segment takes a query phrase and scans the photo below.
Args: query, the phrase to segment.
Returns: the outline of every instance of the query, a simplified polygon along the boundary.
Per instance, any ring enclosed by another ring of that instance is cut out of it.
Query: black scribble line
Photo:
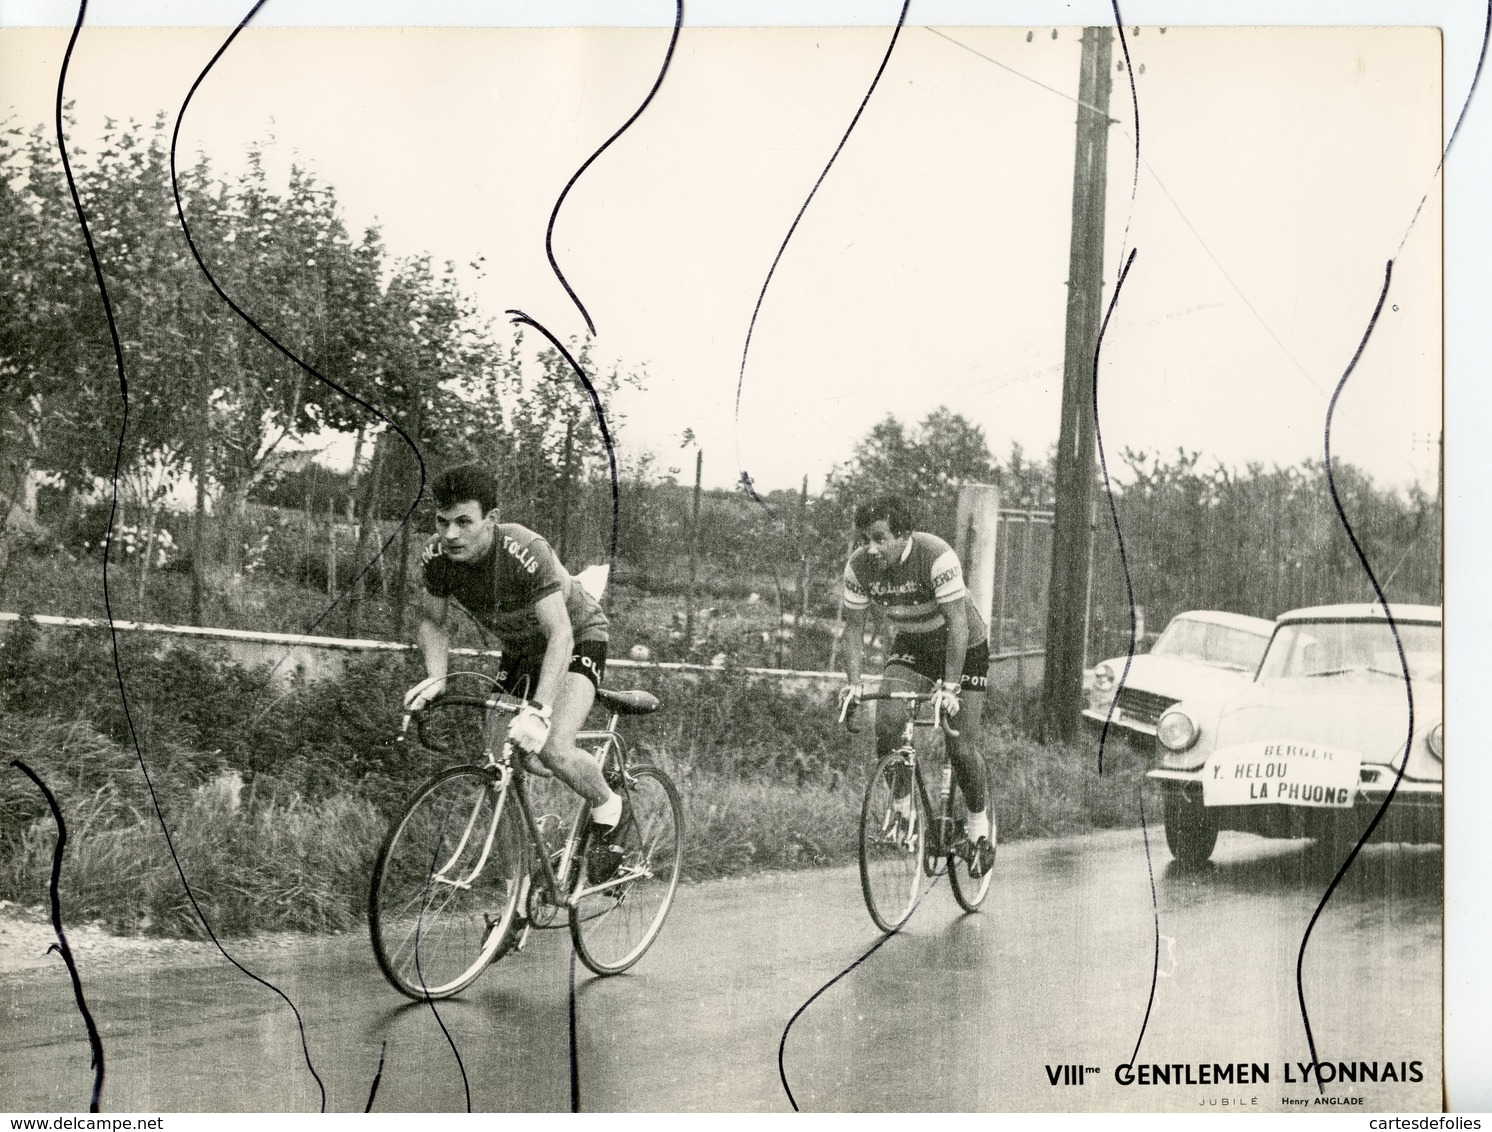
[[[1383,611],[1394,640],[1403,676],[1408,712],[1408,727],[1400,765],[1385,798],[1326,888],[1303,934],[1297,959],[1296,980],[1299,1003],[1319,1094],[1325,1091],[1319,1072],[1317,1050],[1309,1018],[1303,983],[1303,967],[1307,947],[1315,926],[1331,897],[1362,848],[1382,820],[1397,791],[1407,769],[1414,733],[1414,698],[1408,665],[1399,631],[1386,596],[1343,508],[1332,471],[1331,438],[1333,416],[1338,399],[1362,356],[1384,306],[1391,282],[1393,260],[1386,263],[1382,287],[1375,307],[1356,351],[1333,392],[1326,415],[1324,437],[1325,469],[1329,493],[1339,521]]]
[[[348,584],[304,631],[302,635],[310,635],[331,615],[402,534],[423,497],[426,480],[425,465],[417,444],[397,422],[367,401],[318,371],[268,332],[224,290],[208,267],[193,237],[184,212],[177,169],[178,142],[185,115],[196,92],[213,68],[266,1],[258,0],[229,35],[191,85],[175,121],[170,146],[170,168],[172,192],[181,229],[192,256],[211,287],[227,306],[275,350],[309,375],[350,400],[383,422],[404,441],[417,462],[419,475],[418,487],[414,498],[394,529]],[[272,683],[275,674],[292,653],[288,647],[264,679],[260,694]]]
[[[569,959],[568,988],[569,1053],[570,1085],[570,1109],[573,1114],[581,1111],[581,1094],[577,1034],[577,1010],[575,984],[576,972],[576,952],[572,941]]]
[[[1138,159],[1204,252],[1260,327],[1309,385],[1325,397],[1326,389],[1293,353],[1259,311],[1191,221],[1147,157],[1139,153],[1138,114],[1134,134]],[[934,28],[927,29],[942,38],[1030,83],[1092,112],[1103,113],[1098,107],[1040,81]],[[1120,119],[1109,117],[1109,122],[1126,134],[1131,133]]]
[[[1043,82],[1012,67],[933,27],[926,27],[925,30],[1024,80],[1089,110],[1101,114],[1106,113],[1094,104],[1086,103],[1070,94]],[[1117,123],[1117,119],[1109,117],[1110,124]]]
[[[1327,390],[1293,353],[1255,306],[1192,222],[1168,188],[1151,162],[1140,151],[1137,93],[1126,42],[1125,46],[1126,68],[1129,72],[1135,113],[1135,128],[1133,132],[1137,160],[1142,164],[1185,226],[1257,323],[1310,386],[1325,396]],[[1040,81],[977,49],[930,26],[926,30],[1011,74],[1094,113],[1103,113],[1098,107]],[[1488,42],[1484,31],[1482,54],[1472,86],[1474,91],[1486,57]],[[1119,119],[1109,117],[1109,121],[1126,133],[1130,132]],[[1469,94],[1456,128],[1458,132],[1470,101]],[[1489,4],[1488,28],[1492,30],[1492,4]],[[1121,41],[1125,43],[1120,25]]]
[[[1119,694],[1124,686],[1134,658],[1138,626],[1133,582],[1102,439],[1099,400],[1098,364],[1104,337],[1121,292],[1138,252],[1137,248],[1131,250],[1122,267],[1095,345],[1092,391],[1095,437],[1104,489],[1117,544],[1130,619],[1129,637],[1124,664],[1106,713],[1098,744],[1098,773],[1102,776],[1104,752]],[[1152,905],[1154,940],[1151,984],[1145,1013],[1129,1064],[1137,1057],[1153,1007],[1158,984],[1160,945],[1159,908],[1144,805],[1143,780],[1137,789],[1143,838]]]
[[[859,106],[844,133],[792,222],[773,260],[759,293],[749,322],[742,353],[735,399],[736,452],[738,466],[741,462],[739,429],[740,412],[746,365],[753,333],[767,290],[789,242],[812,201],[864,112],[889,62],[905,22],[910,0],[904,0],[897,21],[883,58]],[[766,508],[766,504],[757,493],[747,472],[744,468],[740,474],[740,483],[753,501]]]
[[[1127,246],[1138,190],[1141,154],[1140,137],[1140,117],[1136,82],[1134,69],[1122,23],[1118,0],[1112,0],[1115,24],[1124,58],[1124,68],[1131,91],[1134,122],[1134,151],[1135,155],[1129,212],[1126,218],[1124,233],[1121,243],[1121,250]]]
[[[112,657],[125,721],[159,824],[187,898],[211,940],[228,961],[252,979],[279,995],[294,1012],[307,1067],[321,1091],[321,1111],[325,1111],[326,1087],[312,1065],[302,1016],[291,999],[277,987],[247,969],[229,954],[214,933],[186,877],[144,757],[143,750],[130,708],[120,656],[117,631],[109,595],[108,570],[113,528],[118,505],[118,485],[129,416],[128,381],[120,336],[94,241],[68,157],[63,118],[65,84],[72,54],[86,16],[87,0],[80,0],[78,15],[67,46],[59,76],[56,101],[56,131],[63,168],[101,298],[113,348],[120,387],[122,418],[113,471],[113,491],[109,522],[106,529],[103,574],[103,594],[110,635]]]
[[[1447,157],[1460,131],[1471,104],[1472,98],[1479,84],[1487,55],[1489,39],[1492,35],[1492,2],[1489,2],[1479,57],[1467,95],[1432,178],[1432,182],[1440,177]],[[1428,187],[1415,210],[1413,217],[1402,238],[1396,255],[1401,254],[1410,234],[1417,223],[1421,212],[1428,200],[1430,191]]]
[[[21,759],[13,759],[10,765],[22,771],[42,791],[57,827],[49,886],[49,893],[52,923],[57,942],[47,949],[57,951],[68,970],[76,1004],[85,1024],[90,1046],[90,1063],[94,1076],[89,1113],[99,1113],[105,1074],[104,1048],[99,1031],[85,999],[79,972],[62,924],[60,893],[60,881],[67,835],[64,818],[54,794],[42,779]]]
[[[1327,411],[1324,433],[1325,473],[1333,507],[1382,608],[1393,637],[1404,679],[1408,717],[1406,740],[1398,769],[1383,801],[1326,888],[1304,932],[1297,958],[1296,978],[1298,999],[1319,1095],[1326,1090],[1319,1074],[1319,1061],[1304,991],[1303,968],[1307,946],[1315,926],[1331,897],[1366,842],[1380,824],[1396,794],[1407,770],[1414,733],[1414,695],[1401,637],[1384,592],[1346,515],[1336,488],[1331,459],[1331,436],[1333,419],[1339,397],[1362,355],[1381,314],[1391,282],[1394,260],[1386,262],[1383,282],[1378,299],[1358,347],[1332,394]],[[1474,75],[1455,125],[1443,151],[1434,176],[1440,175],[1481,81],[1492,29],[1492,2],[1489,2],[1482,43]],[[1423,198],[1400,244],[1401,251],[1425,203]]]
[[[1130,618],[1130,630],[1124,666],[1111,699],[1100,734],[1097,762],[1098,775],[1102,775],[1104,753],[1113,715],[1133,661],[1138,624],[1134,592],[1102,439],[1099,400],[1098,362],[1104,336],[1124,282],[1134,259],[1136,248],[1126,256],[1121,250],[1122,263],[1115,288],[1095,345],[1094,366],[1092,382],[1092,405],[1096,447],[1107,501],[1119,551]],[[1125,70],[1131,91],[1134,120],[1134,160],[1130,203],[1120,249],[1127,247],[1138,189],[1141,156],[1139,106],[1133,65],[1123,28],[1118,0],[1113,0],[1114,19],[1125,61]]]
[[[564,187],[554,205],[548,223],[545,241],[546,254],[553,272],[583,317],[590,335],[596,335],[596,327],[587,309],[565,277],[556,260],[553,249],[553,232],[561,206],[577,181],[587,170],[642,114],[659,90],[667,73],[679,37],[684,15],[684,0],[676,0],[676,16],[673,30],[661,68],[652,87],[643,101],[634,112],[576,171]]]
[[[385,1058],[387,1043],[386,1037],[381,1043],[380,1054],[376,1070],[371,1085],[364,1111],[366,1113],[371,1112],[381,1081]]]
[[[1127,1064],[1132,1068],[1139,1053],[1153,1007],[1158,986],[1160,949],[1160,929],[1158,899],[1155,880],[1153,860],[1150,848],[1148,825],[1144,805],[1144,780],[1137,787],[1137,795],[1152,906],[1154,941],[1152,980],[1145,1013],[1135,1045]]]
[[[615,447],[606,419],[601,399],[591,380],[565,346],[545,327],[519,309],[510,309],[505,312],[513,323],[531,326],[540,332],[565,359],[577,376],[588,396],[608,456],[611,497],[611,526],[608,559],[611,575],[615,576],[617,562],[619,529],[619,471]]]
[[[898,923],[894,932],[882,934],[866,951],[815,991],[792,1015],[784,1028],[779,1042],[778,1057],[779,1076],[783,1089],[794,1112],[801,1111],[788,1082],[785,1066],[785,1048],[788,1035],[796,1021],[819,997],[865,962],[908,924],[920,905],[944,874],[940,871],[932,879],[922,892],[905,917]]]
[[[1106,743],[1119,693],[1128,675],[1134,657],[1138,625],[1132,579],[1103,444],[1099,408],[1099,388],[1098,365],[1104,337],[1124,284],[1139,249],[1132,249],[1122,267],[1095,344],[1092,386],[1092,400],[1096,446],[1105,495],[1116,539],[1130,617],[1130,632],[1124,666],[1115,687],[1099,738],[1097,772],[1102,775]]]
[[[1118,699],[1132,667],[1137,639],[1138,621],[1133,583],[1102,437],[1099,403],[1099,361],[1104,337],[1124,284],[1138,251],[1132,248],[1123,260],[1113,294],[1096,342],[1092,383],[1092,406],[1096,444],[1105,496],[1114,530],[1125,587],[1130,626],[1124,664],[1108,707],[1100,733],[1097,756],[1097,772],[1101,776],[1106,745]],[[1134,157],[1130,202],[1120,248],[1127,247],[1137,197],[1142,156],[1140,112],[1134,66],[1124,31],[1118,0],[1113,0],[1114,21],[1124,58],[1124,70],[1130,86],[1133,118]],[[1152,905],[1154,941],[1151,982],[1145,1013],[1129,1064],[1137,1057],[1147,1029],[1158,985],[1160,942],[1159,909],[1145,813],[1142,783],[1136,788]]]
[[[454,812],[457,799],[453,796],[434,841],[434,850],[421,897],[421,904],[415,927],[414,958],[416,972],[425,1001],[429,1007],[452,1052],[462,1079],[467,1114],[472,1112],[470,1087],[462,1056],[431,995],[423,973],[421,958],[421,945],[424,915],[430,904],[430,890],[435,878],[447,827]]]

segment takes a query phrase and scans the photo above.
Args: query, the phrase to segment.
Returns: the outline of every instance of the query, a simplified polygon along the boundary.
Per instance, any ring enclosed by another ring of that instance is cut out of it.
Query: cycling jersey
[[[456,599],[477,621],[500,637],[506,650],[516,653],[543,650],[546,637],[534,608],[540,600],[555,592],[562,593],[576,642],[608,640],[608,620],[596,600],[567,571],[544,538],[518,523],[496,524],[491,548],[480,560],[459,563],[445,555],[438,535],[427,544],[423,558],[423,583],[431,596]]]
[[[911,532],[899,561],[890,563],[871,555],[865,545],[853,552],[845,566],[843,604],[849,610],[864,610],[873,603],[883,610],[898,636],[930,634],[946,629],[947,621],[942,607],[961,602],[966,609],[969,632],[969,649],[987,640],[986,626],[966,587],[957,555],[945,541],[926,532]]]

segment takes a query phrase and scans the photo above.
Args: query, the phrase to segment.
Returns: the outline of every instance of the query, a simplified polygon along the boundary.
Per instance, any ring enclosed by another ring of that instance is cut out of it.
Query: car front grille
[[[1178,701],[1173,698],[1124,686],[1119,693],[1116,706],[1127,715],[1135,719],[1152,725],[1156,724],[1165,710]]]

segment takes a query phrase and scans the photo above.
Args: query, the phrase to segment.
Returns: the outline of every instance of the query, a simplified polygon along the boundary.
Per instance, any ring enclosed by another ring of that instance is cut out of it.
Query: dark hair
[[[892,534],[902,536],[911,533],[913,526],[911,512],[907,504],[901,497],[894,495],[884,495],[869,502],[858,505],[854,512],[854,525],[857,530],[864,530],[879,520],[885,520]]]
[[[468,463],[447,468],[433,481],[432,492],[437,509],[445,510],[453,508],[468,500],[477,502],[484,516],[497,506],[497,492],[495,480],[486,470],[475,464]]]

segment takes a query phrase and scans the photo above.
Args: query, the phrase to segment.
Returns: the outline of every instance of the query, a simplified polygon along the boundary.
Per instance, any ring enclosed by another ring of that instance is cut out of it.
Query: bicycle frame
[[[586,823],[587,806],[581,800],[561,850],[558,871],[550,858],[550,851],[524,784],[526,771],[521,760],[515,759],[502,718],[519,712],[526,700],[496,691],[496,681],[482,672],[451,672],[445,679],[461,676],[476,677],[494,688],[493,694],[483,697],[449,695],[430,702],[429,707],[463,706],[483,708],[483,765],[497,776],[493,787],[501,793],[479,862],[462,882],[450,882],[439,869],[434,876],[446,883],[466,886],[484,867],[510,792],[517,797],[519,812],[529,838],[529,844],[540,866],[539,883],[552,904],[572,908],[582,899],[627,884],[644,874],[635,869],[624,869],[607,881],[562,896],[569,881]],[[602,767],[614,750],[620,775],[627,778],[626,747],[617,729],[621,713],[612,712],[604,729],[578,732],[576,745],[602,744],[591,750]],[[438,751],[446,749],[425,736],[423,714],[407,711],[398,741],[403,740],[412,716],[416,721],[422,745]],[[450,859],[455,862],[468,840],[477,815],[474,811],[455,854]],[[440,678],[430,678],[410,690],[415,694],[436,683]]]
[[[889,753],[901,755],[914,780],[926,813],[935,816],[937,835],[934,843],[927,850],[933,856],[947,855],[948,847],[948,824],[951,820],[951,790],[940,790],[939,806],[935,811],[921,768],[915,737],[917,729],[939,729],[950,735],[957,736],[958,732],[951,727],[931,693],[915,692],[864,693],[852,702],[871,700],[897,700],[909,702],[909,710],[903,725],[900,745]],[[933,714],[929,717],[917,718],[917,710],[923,703],[934,701]],[[852,700],[847,697],[839,718],[845,719]]]
[[[559,869],[554,866],[548,844],[535,817],[525,784],[526,771],[512,758],[512,745],[504,740],[500,753],[487,749],[487,765],[503,774],[506,782],[500,780],[497,788],[508,785],[509,793],[517,797],[520,812],[541,871],[540,883],[553,903],[574,907],[582,899],[629,883],[640,875],[638,871],[625,869],[601,884],[578,889],[566,896],[560,896],[566,891],[585,827],[588,808],[582,800],[577,809],[560,852]],[[601,743],[598,760],[601,766],[615,750],[619,770],[624,777],[627,773],[625,744],[617,731],[619,715],[612,712],[606,729],[577,733],[577,745]],[[489,710],[489,725],[501,709],[495,704]],[[505,799],[500,803],[493,829],[500,818]]]

